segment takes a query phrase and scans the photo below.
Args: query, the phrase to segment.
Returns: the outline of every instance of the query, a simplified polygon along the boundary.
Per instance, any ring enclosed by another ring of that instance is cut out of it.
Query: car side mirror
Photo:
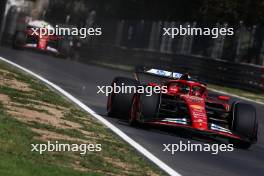
[[[181,90],[180,89],[178,86],[169,86],[168,91],[170,93],[176,94],[177,93]]]
[[[224,101],[229,101],[231,99],[229,98],[231,97],[222,95],[217,97],[219,98],[217,99]]]

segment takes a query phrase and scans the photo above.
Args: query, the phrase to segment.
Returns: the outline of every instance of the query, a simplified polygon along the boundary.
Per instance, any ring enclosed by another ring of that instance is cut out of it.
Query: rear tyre
[[[109,96],[108,94],[107,108],[107,112],[108,116],[112,117],[125,118],[129,116],[133,98],[134,96],[134,92],[128,93],[116,93],[112,92]],[[116,87],[128,86],[132,86],[136,88],[139,84],[139,83],[137,80],[123,77],[117,77],[113,80],[112,84],[112,88],[113,88],[115,84]]]
[[[59,40],[58,47],[59,56],[65,58],[66,58],[70,57],[71,51],[71,42],[68,40],[66,39],[62,39],[64,40]]]
[[[251,144],[257,140],[257,136],[258,124],[256,115],[256,111],[255,107],[249,104],[247,104],[239,102],[235,102],[232,107],[233,119],[231,126],[232,131],[240,136],[245,139],[247,139],[245,141],[239,140],[230,139],[230,143],[232,143],[237,147],[245,149],[248,149],[251,145]]]
[[[27,37],[25,33],[26,32],[18,31],[17,31],[14,36],[13,43],[13,48],[16,49],[22,49],[23,47],[26,43]]]

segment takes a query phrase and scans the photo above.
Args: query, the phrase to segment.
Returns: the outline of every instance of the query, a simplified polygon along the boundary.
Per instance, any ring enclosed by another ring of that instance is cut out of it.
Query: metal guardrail
[[[3,28],[5,19],[4,16],[5,16],[6,4],[7,0],[1,0],[0,3],[0,42],[1,44],[2,32]]]
[[[120,20],[122,21],[114,20],[102,21],[100,24],[103,30],[103,37],[94,40],[92,41],[98,44],[108,44],[116,46],[122,46],[133,49],[133,48],[148,49],[164,53],[164,52],[188,55],[200,55],[211,58],[225,60],[230,62],[243,63],[247,63],[264,66],[264,47],[263,43],[264,37],[263,33],[264,29],[262,26],[252,25],[254,26],[247,26],[242,22],[238,24],[222,24],[218,23],[214,24],[206,24],[195,22],[187,23],[189,22],[163,21],[147,21],[143,20]],[[234,30],[234,35],[230,36],[225,36],[219,35],[216,39],[209,36],[185,35],[173,37],[168,36],[164,36],[163,28],[172,27],[180,27],[178,25],[196,27],[223,28],[232,27]]]
[[[144,65],[152,67],[156,67],[161,68],[183,72],[188,72],[193,75],[198,77],[202,81],[209,83],[242,89],[259,92],[264,90],[264,67],[254,65],[246,64],[242,64],[198,56],[182,55],[171,53],[164,53],[139,49],[129,49],[122,47],[118,47],[106,45],[89,45],[84,47],[80,52],[81,56],[81,62],[91,62],[95,61],[100,62],[115,64],[129,65],[131,66],[140,65]]]
[[[223,42],[220,42],[221,46],[213,47],[216,51],[209,52],[209,57],[205,56],[197,56],[195,46],[199,45],[190,39],[182,37],[173,41],[167,38],[161,39],[160,36],[160,29],[162,25],[166,25],[168,23],[156,22],[146,22],[142,21],[138,22],[120,21],[110,21],[106,24],[102,24],[103,29],[105,29],[103,38],[98,38],[94,40],[89,39],[86,46],[82,47],[80,53],[82,62],[96,61],[107,62],[113,64],[121,64],[134,66],[137,65],[144,65],[152,67],[160,67],[165,69],[176,70],[182,72],[188,72],[193,75],[197,76],[201,80],[205,82],[254,91],[264,91],[264,67],[260,66],[240,63],[236,60],[230,61],[210,58],[222,58],[215,55],[219,52],[222,53],[220,48],[224,48]],[[16,8],[11,8],[7,16],[8,26],[4,31],[5,39],[9,42],[17,26],[17,20],[18,14]],[[141,49],[134,48],[139,46]],[[218,43],[223,40],[219,39]],[[172,43],[176,41],[176,45]]]

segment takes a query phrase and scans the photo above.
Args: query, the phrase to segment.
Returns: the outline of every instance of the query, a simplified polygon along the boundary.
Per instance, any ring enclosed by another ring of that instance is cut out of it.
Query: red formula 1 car
[[[50,24],[44,21],[38,20],[33,20],[35,21],[24,22],[22,23],[26,23],[25,28],[20,29],[16,31],[13,40],[13,48],[15,49],[30,48],[35,49],[40,51],[49,52],[56,54],[58,56],[67,57],[69,56],[71,51],[72,43],[71,41],[61,36],[51,35],[41,35],[41,31],[40,30],[44,31],[45,30],[54,30],[54,27]]]
[[[160,86],[165,86],[166,90],[160,93],[154,93],[150,95],[145,93],[125,92],[120,93],[112,92],[108,97],[107,108],[108,116],[123,118],[128,118],[129,124],[133,125],[141,123],[142,124],[161,125],[171,127],[183,128],[195,132],[215,137],[218,136],[229,139],[229,142],[240,148],[248,148],[257,141],[257,135],[258,125],[255,106],[237,101],[229,105],[229,97],[225,96],[221,96],[209,97],[208,94],[206,84],[195,81],[187,74],[183,74],[156,69],[148,69],[144,68],[142,72],[135,72],[135,79],[122,77],[118,77],[113,80],[112,86],[126,86],[128,87],[151,86],[155,87]],[[144,80],[140,75],[145,76]]]

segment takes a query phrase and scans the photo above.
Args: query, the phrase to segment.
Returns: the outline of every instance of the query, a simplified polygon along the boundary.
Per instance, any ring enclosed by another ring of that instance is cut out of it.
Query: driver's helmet
[[[190,77],[188,73],[184,73],[180,78],[180,80],[188,80],[186,81],[190,80]]]
[[[179,92],[186,94],[189,93],[190,89],[190,87],[186,85],[179,85]]]
[[[200,90],[197,90],[193,92],[193,95],[196,96],[200,97],[201,95],[201,94]]]

